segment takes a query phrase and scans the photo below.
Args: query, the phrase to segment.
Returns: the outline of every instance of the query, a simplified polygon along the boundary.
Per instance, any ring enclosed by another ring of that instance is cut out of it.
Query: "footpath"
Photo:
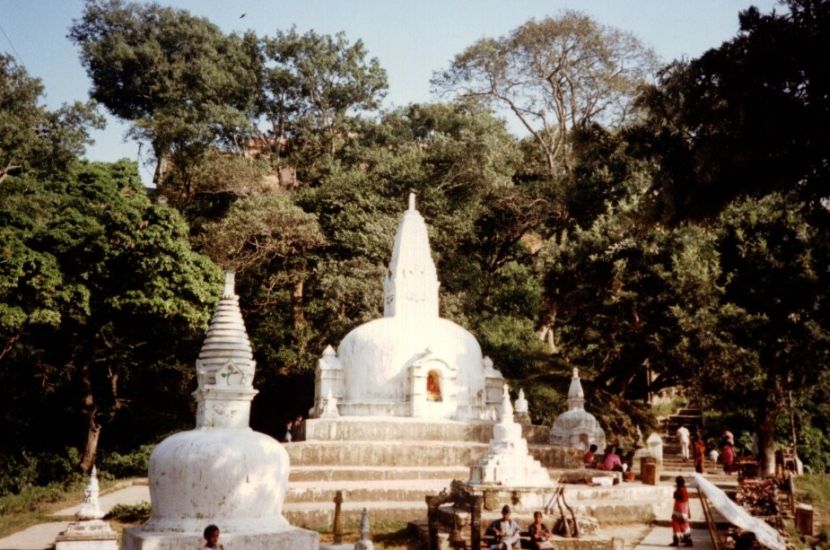
[[[0,539],[0,550],[44,550],[52,547],[56,537],[60,532],[66,529],[80,507],[80,502],[79,504],[59,510],[51,514],[57,521],[38,524]],[[146,480],[139,480],[131,485],[103,494],[98,498],[102,512],[107,513],[117,504],[137,504],[143,501],[150,502],[149,489]]]

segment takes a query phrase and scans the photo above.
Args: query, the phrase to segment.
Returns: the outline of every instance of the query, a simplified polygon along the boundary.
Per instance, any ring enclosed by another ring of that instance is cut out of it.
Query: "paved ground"
[[[672,541],[672,529],[670,525],[673,504],[670,500],[661,510],[656,519],[656,523],[641,541],[635,546],[635,550],[649,550],[656,547],[667,548]],[[693,544],[696,549],[710,550],[714,549],[708,529],[696,526],[706,523],[699,497],[695,491],[691,491],[689,502],[692,527],[691,531]]]
[[[69,520],[78,511],[80,504],[54,512],[52,515],[56,517],[66,517],[68,520],[39,524],[13,534],[0,540],[0,550],[43,550],[49,548],[53,545],[56,536],[68,526]],[[135,504],[145,501],[150,502],[148,485],[132,485],[102,495],[99,500],[102,511],[107,512],[116,504]]]

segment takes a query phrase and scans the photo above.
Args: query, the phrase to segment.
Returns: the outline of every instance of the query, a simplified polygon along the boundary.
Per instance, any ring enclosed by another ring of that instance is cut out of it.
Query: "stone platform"
[[[247,550],[295,550],[301,548],[319,548],[319,534],[305,529],[290,528],[280,532],[255,534],[243,534],[221,533],[221,541],[224,546],[230,548],[243,548]],[[142,532],[139,527],[125,530],[121,550],[176,550],[195,549],[204,547],[204,540],[201,535],[188,534],[154,533]]]

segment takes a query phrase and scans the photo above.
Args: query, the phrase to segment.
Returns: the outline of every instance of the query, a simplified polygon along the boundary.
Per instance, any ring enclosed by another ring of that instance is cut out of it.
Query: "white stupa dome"
[[[604,450],[606,442],[605,434],[595,417],[584,409],[584,393],[578,374],[578,369],[574,368],[568,395],[568,410],[557,417],[551,429],[550,442],[552,446],[586,449],[592,444],[597,445],[598,449]]]
[[[486,418],[500,402],[501,376],[482,355],[481,348],[473,335],[460,326],[439,316],[439,282],[430,249],[426,223],[415,207],[414,195],[410,195],[409,207],[403,215],[397,229],[388,271],[384,283],[384,316],[355,328],[341,342],[335,355],[332,349],[323,354],[317,372],[314,416],[321,414],[323,401],[330,390],[337,400],[340,416],[401,416],[469,420]]]

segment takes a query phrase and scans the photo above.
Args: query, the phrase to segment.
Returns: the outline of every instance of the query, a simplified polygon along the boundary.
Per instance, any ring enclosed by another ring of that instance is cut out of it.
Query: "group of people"
[[[676,434],[680,445],[683,460],[689,460],[690,447],[696,473],[705,473],[706,445],[699,430],[692,437],[688,428],[681,425],[677,430]],[[733,433],[728,430],[723,430],[718,445],[718,450],[713,448],[709,455],[710,460],[721,463],[725,473],[733,473],[736,469],[736,456],[734,448],[735,443]]]
[[[521,529],[517,522],[511,518],[511,510],[509,505],[505,505],[502,509],[502,517],[492,522],[487,531],[493,538],[493,543],[489,546],[493,550],[507,550],[521,547]],[[534,521],[527,530],[530,538],[530,547],[535,550],[550,549],[554,548],[551,541],[552,533],[542,522],[542,513],[537,511],[534,515]]]
[[[618,471],[625,472],[631,467],[630,461],[633,456],[633,452],[623,460],[623,449],[620,447],[608,446],[601,458],[596,454],[598,449],[597,445],[591,444],[588,451],[584,454],[583,459],[584,467],[589,468],[598,469],[608,471]]]

